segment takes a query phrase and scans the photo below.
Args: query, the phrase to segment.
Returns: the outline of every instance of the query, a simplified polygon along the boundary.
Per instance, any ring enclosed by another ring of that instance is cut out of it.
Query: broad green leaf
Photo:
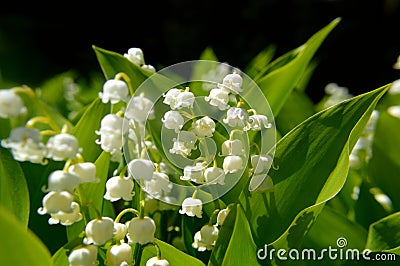
[[[231,265],[257,265],[258,263],[256,255],[257,253],[257,247],[252,238],[252,234],[247,219],[241,206],[239,204],[236,209],[236,218],[234,227],[232,231],[232,237],[226,251],[224,259],[222,265],[230,266]],[[212,263],[208,265],[213,265]]]
[[[274,193],[258,193],[250,194],[245,187],[239,198],[239,202],[243,208],[250,225],[255,243],[259,248],[266,244],[271,245],[275,248],[285,248],[298,247],[326,202],[337,194],[342,187],[347,175],[349,162],[348,156],[366,124],[377,102],[387,90],[386,86],[343,102],[333,107],[317,113],[299,125],[282,138],[277,144],[274,161],[278,169],[273,169],[269,173],[275,185]],[[223,251],[216,246],[211,259],[217,259],[223,256]],[[221,239],[222,245],[224,241],[229,241],[229,239]]]
[[[10,213],[14,214],[23,226],[27,227],[28,225],[30,205],[29,195],[27,183],[23,172],[18,162],[14,160],[11,154],[5,149],[1,147],[0,150],[0,205],[7,209]]]
[[[253,78],[262,71],[266,68],[273,58],[275,54],[276,49],[276,45],[269,45],[265,48],[254,57],[253,58],[246,66],[244,71],[249,77]]]
[[[357,249],[361,254],[364,249],[367,238],[367,232],[364,227],[350,220],[342,214],[327,206],[326,205],[322,212],[318,216],[314,225],[312,226],[303,243],[300,249],[312,249],[316,250],[316,254],[320,255],[321,250],[326,249],[330,247],[338,249],[338,248],[343,248],[343,250],[352,249]],[[324,265],[337,265],[338,261],[333,261],[326,257],[324,261]],[[341,244],[342,242],[346,244]],[[340,247],[338,245],[339,242]]]
[[[272,110],[276,117],[279,113],[281,108],[288,97],[299,81],[315,53],[327,36],[339,22],[341,18],[337,18],[330,23],[311,37],[306,43],[275,60],[270,66],[268,70],[269,72],[264,73],[262,77],[256,77],[255,81],[256,81],[258,85],[263,91],[268,100]]]
[[[203,266],[205,265],[202,261],[179,250],[171,245],[159,240],[154,241],[160,247],[162,257],[169,261],[169,265],[178,266]],[[141,259],[140,265],[145,266],[148,259],[152,258],[152,257],[156,256],[156,250],[153,246],[148,246],[144,248]]]
[[[38,237],[28,229],[27,229],[25,225],[21,224],[17,217],[10,213],[2,206],[0,206],[0,233],[1,237],[0,248],[0,260],[2,265],[22,265],[41,266],[52,265],[50,253]]]
[[[304,93],[297,90],[293,90],[282,107],[282,108],[279,114],[276,118],[276,126],[280,133],[285,134],[312,115],[315,114],[315,111],[313,103],[309,97]]]
[[[400,246],[400,212],[396,212],[381,219],[371,224],[368,234],[368,239],[366,244],[366,248],[375,251],[385,251],[396,248]],[[397,251],[396,254],[400,255]]]
[[[94,132],[100,129],[101,120],[102,120],[104,116],[110,112],[110,104],[106,104],[102,103],[101,99],[97,98],[91,103],[76,125],[72,130],[72,134],[77,137],[79,145],[82,149],[82,155],[85,161],[92,162],[101,154],[102,150],[99,144],[94,141],[100,137]]]
[[[134,90],[145,80],[153,73],[143,69],[130,61],[122,55],[115,52],[106,50],[95,46],[92,46],[95,52],[100,65],[104,75],[106,79],[114,79],[115,75],[122,72],[129,76],[130,80],[130,85]]]

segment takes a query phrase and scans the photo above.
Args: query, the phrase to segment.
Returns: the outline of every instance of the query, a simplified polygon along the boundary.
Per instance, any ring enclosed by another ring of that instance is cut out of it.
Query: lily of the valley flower
[[[58,192],[67,191],[72,194],[74,193],[75,189],[79,184],[80,183],[80,179],[79,177],[75,175],[62,170],[56,170],[51,173],[48,178],[48,185],[47,189],[43,189],[44,192],[54,191]]]
[[[248,124],[244,127],[244,130],[261,130],[265,128],[271,128],[272,126],[272,124],[268,122],[268,118],[264,115],[260,115],[256,114],[258,115],[251,115],[248,120]]]
[[[127,233],[127,228],[126,224],[115,222],[114,223],[114,239],[118,241],[117,242],[124,239]]]
[[[184,175],[179,178],[182,180],[192,181],[196,183],[201,184],[205,182],[203,174],[204,170],[204,165],[203,167],[202,163],[197,163],[194,166],[190,165],[184,167]]]
[[[67,213],[69,213],[73,212],[72,204],[73,202],[74,196],[70,193],[66,191],[57,192],[53,191],[49,191],[43,198],[42,201],[43,207],[38,208],[38,213],[42,215],[46,214],[56,213],[60,211]]]
[[[133,261],[132,248],[129,244],[125,243],[121,243],[119,244],[113,245],[107,250],[106,257],[106,265],[109,266],[129,266],[133,265]]]
[[[109,102],[112,104],[116,104],[122,101],[127,102],[129,98],[129,89],[127,85],[124,81],[115,79],[111,79],[106,81],[103,85],[103,92],[99,92],[98,95],[101,99],[103,103],[107,103]]]
[[[219,88],[215,88],[210,91],[208,96],[205,97],[205,101],[209,102],[210,105],[218,107],[219,110],[223,111],[229,108],[229,92],[226,91]]]
[[[227,124],[231,127],[238,127],[243,129],[247,124],[249,119],[248,111],[242,108],[234,107],[230,107],[227,111],[226,118],[223,119],[223,122]]]
[[[112,176],[114,177],[109,178],[106,183],[106,192],[103,198],[112,202],[116,201],[122,198],[123,200],[127,201],[131,201],[135,193],[133,192],[134,184],[133,179],[130,177]]]
[[[153,65],[145,64],[141,66],[141,68],[154,73],[155,71],[156,73],[156,70]]]
[[[5,148],[10,148],[14,159],[18,161],[28,161],[34,163],[46,164],[45,158],[47,154],[47,150],[45,146],[42,142],[42,137],[39,130],[34,128],[17,127],[12,129],[9,138],[1,140],[1,145]]]
[[[268,172],[272,164],[273,160],[271,156],[269,155],[252,155],[251,158],[251,163],[253,170],[253,174],[257,174],[264,173]]]
[[[143,64],[144,64],[144,57],[142,49],[134,47],[135,48],[129,48],[127,52],[128,53],[124,53],[124,58],[125,56],[128,60],[137,65],[140,66]]]
[[[129,119],[132,119],[139,122],[144,122],[148,120],[154,119],[154,114],[153,105],[154,105],[152,101],[144,96],[144,94],[143,93],[138,96],[133,97],[130,101],[127,109],[125,112],[125,117]]]
[[[243,81],[242,77],[237,73],[227,74],[223,79],[222,84],[219,84],[218,87],[231,93],[237,94],[243,91],[243,89],[241,88]]]
[[[48,223],[51,225],[60,223],[62,225],[67,226],[71,225],[76,222],[80,221],[83,217],[81,213],[80,212],[80,207],[78,203],[72,201],[71,206],[72,211],[71,213],[67,213],[62,211],[59,211],[55,213],[51,213],[51,217],[49,218]]]
[[[156,196],[160,195],[164,192],[169,193],[171,190],[173,185],[172,184],[169,180],[169,176],[164,173],[160,172],[154,172],[153,174],[153,178],[149,181],[145,181],[145,191],[151,195]]]
[[[127,128],[122,126],[125,119],[115,114],[106,114],[101,121],[100,129],[94,132],[101,137],[96,140],[96,144],[100,144],[103,151],[110,153],[114,161],[118,161],[118,156],[122,155],[121,148],[122,147],[123,135],[127,132]]]
[[[244,150],[242,141],[238,139],[234,139],[232,140],[228,140],[224,141],[221,147],[221,154],[222,156],[233,155],[241,156],[244,155]]]
[[[96,246],[92,245],[87,245],[89,246],[84,246],[73,249],[68,257],[68,260],[69,266],[96,266],[98,263],[97,258],[98,250]]]
[[[184,124],[184,120],[183,116],[177,111],[171,110],[167,112],[166,112],[163,117],[162,122],[166,128],[175,130],[176,133],[178,133],[183,126]]]
[[[154,165],[152,161],[151,160],[143,159],[132,159],[128,164],[129,173],[136,179],[151,180],[153,176],[154,171],[156,170]]]
[[[193,248],[197,249],[200,253],[207,250],[211,250],[214,246],[218,237],[219,230],[217,226],[216,225],[212,225],[206,224],[199,230],[201,231],[196,232],[194,236],[194,241],[192,244]]]
[[[201,138],[208,137],[212,137],[215,130],[215,123],[210,117],[206,116],[205,116],[201,118],[192,123],[192,132],[196,134],[197,137]]]
[[[156,256],[151,258],[146,262],[146,266],[168,266],[170,265],[168,261],[167,260],[163,258],[159,258]]]
[[[47,158],[51,158],[55,161],[61,161],[75,158],[78,153],[82,150],[79,148],[78,141],[76,137],[70,134],[66,133],[60,133],[49,138],[46,145],[48,151]]]
[[[227,173],[235,173],[242,169],[243,169],[243,161],[242,157],[235,155],[225,156],[223,163],[223,168],[226,174]]]
[[[199,199],[194,198],[192,197],[188,197],[190,198],[186,198],[182,203],[182,207],[179,211],[180,214],[185,214],[191,217],[193,217],[195,216],[199,218],[202,218],[202,201]]]
[[[224,170],[218,167],[209,167],[204,170],[204,175],[205,183],[210,184],[217,184],[224,185],[225,183],[225,174]]]
[[[68,168],[68,172],[75,175],[79,177],[81,183],[91,182],[92,183],[97,183],[101,180],[100,179],[96,177],[96,166],[94,163],[90,162],[82,162],[84,163],[79,163],[72,165]]]
[[[154,235],[156,230],[156,226],[154,220],[149,217],[146,216],[142,218],[136,217],[131,220],[127,222],[128,231],[127,236],[130,245],[131,244],[137,244],[135,243],[144,244],[154,242],[155,238]]]
[[[169,105],[172,110],[181,109],[187,107],[193,107],[194,102],[195,98],[194,94],[188,90],[182,91],[176,88],[174,88],[167,91],[167,92],[163,94],[164,98],[163,103]]]
[[[0,92],[0,118],[5,118],[5,119],[19,116],[25,114],[27,110],[21,97],[12,91],[12,89],[1,89]]]
[[[83,240],[83,241],[86,245],[93,244],[99,246],[104,244],[108,241],[113,238],[114,232],[114,222],[111,218],[107,217],[100,217],[102,218],[97,218],[90,221],[88,223],[85,228],[85,232],[86,236]]]
[[[217,215],[217,224],[218,226],[222,226],[226,218],[230,211],[229,207],[224,209],[220,210]]]
[[[195,134],[193,132],[189,131],[180,131],[178,135],[178,137],[173,139],[173,146],[169,151],[170,153],[175,154],[179,154],[185,157],[189,156],[190,155],[192,150],[196,149],[196,145],[197,138]]]

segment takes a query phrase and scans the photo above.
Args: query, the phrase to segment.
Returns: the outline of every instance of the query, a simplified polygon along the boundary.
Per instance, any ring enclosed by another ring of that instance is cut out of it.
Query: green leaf
[[[52,265],[50,253],[40,239],[22,224],[20,222],[15,216],[2,206],[0,206],[0,234],[2,239],[0,243],[0,260],[2,265],[22,265],[41,266]]]
[[[264,93],[268,100],[271,108],[276,117],[279,113],[281,108],[288,97],[299,81],[315,53],[329,33],[339,22],[341,18],[337,18],[315,34],[304,44],[296,49],[291,51],[273,62],[269,67],[268,71],[264,72],[262,77],[256,77],[255,81]]]
[[[104,116],[110,112],[110,104],[106,104],[102,103],[101,99],[97,98],[91,103],[85,112],[76,125],[72,130],[72,133],[78,140],[79,145],[82,149],[82,155],[85,161],[92,162],[98,158],[102,151],[101,146],[94,141],[100,137],[94,133],[100,129],[101,120],[102,120]]]
[[[368,249],[375,251],[386,251],[390,249],[396,248],[400,246],[400,212],[396,212],[381,219],[377,221],[370,225],[366,247]],[[400,255],[399,253],[396,254]]]
[[[377,102],[387,90],[387,86],[353,98],[316,114],[299,125],[282,138],[277,144],[274,161],[278,169],[273,169],[269,173],[275,185],[274,193],[251,193],[245,188],[239,198],[239,203],[243,208],[250,225],[254,240],[259,248],[267,244],[272,245],[275,249],[298,247],[318,215],[323,208],[325,203],[339,192],[345,182],[348,170],[349,160],[349,154],[366,124]],[[224,241],[229,241],[229,237],[221,240],[222,247]],[[210,258],[220,261],[215,255]],[[218,256],[222,256],[217,252]]]
[[[4,148],[0,148],[0,204],[13,214],[14,214],[21,223],[26,228],[28,225],[30,204],[28,188],[26,180],[23,172],[18,162],[14,160],[11,154]]]
[[[130,80],[130,85],[134,90],[145,80],[153,73],[143,69],[130,61],[122,55],[115,52],[106,50],[95,46],[93,46],[96,55],[104,75],[108,79],[114,79],[115,75],[122,72],[129,76]]]
[[[253,58],[248,64],[245,68],[244,72],[249,76],[253,78],[262,71],[267,68],[268,65],[271,61],[272,60],[276,50],[276,46],[274,45],[269,45],[265,48],[254,57]]]
[[[157,239],[155,242],[159,247],[161,251],[162,257],[169,261],[169,265],[178,266],[204,266],[205,264],[201,261],[196,258],[185,253],[166,243]],[[148,260],[156,255],[156,249],[148,245],[143,251],[140,265],[145,266],[147,261]]]
[[[258,263],[256,255],[257,253],[257,248],[252,236],[249,224],[242,208],[239,204],[236,209],[236,218],[234,227],[232,231],[232,237],[227,248],[222,264],[227,266],[234,265],[257,265]],[[212,263],[208,265],[213,265]]]

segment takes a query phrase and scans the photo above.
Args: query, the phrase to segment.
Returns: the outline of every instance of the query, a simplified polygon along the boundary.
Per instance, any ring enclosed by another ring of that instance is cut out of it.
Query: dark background
[[[400,54],[400,0],[304,0],[226,1],[184,1],[170,0],[161,2],[150,1],[118,3],[114,1],[94,4],[86,3],[59,2],[54,6],[48,5],[42,8],[10,2],[11,7],[0,9],[0,81],[17,84],[26,84],[34,87],[56,74],[73,69],[85,78],[92,73],[102,73],[91,45],[93,45],[122,54],[132,47],[140,47],[144,52],[146,62],[159,68],[183,61],[197,59],[202,51],[209,45],[213,48],[220,61],[226,62],[235,67],[244,68],[251,58],[271,43],[277,46],[276,57],[302,45],[311,36],[334,19],[341,16],[342,20],[326,39],[315,55],[318,64],[306,92],[316,101],[322,96],[325,85],[331,81],[348,88],[355,95],[384,85],[400,77],[400,72],[391,68]]]

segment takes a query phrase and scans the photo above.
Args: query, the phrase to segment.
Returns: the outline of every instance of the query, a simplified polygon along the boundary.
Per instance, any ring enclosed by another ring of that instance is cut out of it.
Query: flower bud
[[[97,256],[98,252],[97,247],[93,245],[87,245],[89,246],[85,246],[73,249],[68,257],[68,260],[69,266],[84,266],[82,265],[89,266],[95,266],[98,264],[97,260]]]
[[[235,173],[240,170],[243,169],[243,159],[239,156],[231,155],[233,156],[228,156],[224,158],[223,164],[223,168],[226,174],[227,173]]]
[[[5,118],[5,119],[19,116],[25,114],[27,110],[21,97],[12,91],[12,89],[1,89],[0,92],[0,118]]]
[[[129,244],[125,243],[120,243],[122,244],[117,244],[112,246],[107,250],[106,257],[106,265],[109,266],[122,266],[120,265],[128,266],[133,265],[133,259],[132,248]]]
[[[135,48],[132,48],[128,49],[127,53],[124,53],[124,58],[125,56],[128,60],[137,65],[140,66],[143,64],[144,64],[144,57],[142,49],[134,47]]]
[[[151,160],[143,159],[132,159],[128,164],[129,173],[136,179],[151,180],[152,176],[153,178],[153,173],[155,170],[154,164]]]
[[[83,241],[86,244],[93,244],[98,246],[104,244],[109,240],[113,238],[114,230],[114,222],[111,218],[107,217],[104,217],[95,219],[89,221],[85,228],[85,232],[86,236]]]
[[[156,256],[151,258],[146,262],[146,266],[168,266],[170,265],[168,261],[167,260],[163,258],[159,258]]]
[[[244,155],[244,151],[242,141],[239,140],[239,139],[236,139],[232,140],[227,140],[223,142],[221,149],[221,155],[224,156],[231,155],[235,155],[239,156]]]
[[[68,168],[68,172],[75,175],[79,177],[81,183],[90,182],[95,183],[99,183],[100,179],[96,177],[96,167],[94,163],[90,162],[83,162],[85,163],[81,163],[75,164],[73,165]]]
[[[78,185],[80,181],[79,177],[73,174],[66,172],[62,170],[57,170],[52,172],[49,176],[48,181],[48,188],[44,190],[45,192],[54,191],[59,192],[63,191],[67,191],[72,194],[73,194],[75,189]]]
[[[131,201],[133,196],[134,196],[134,190],[133,192],[134,184],[133,179],[130,177],[125,177],[116,176],[109,178],[106,183],[106,192],[103,198],[112,202],[116,201],[122,198],[123,200],[127,201]]]

